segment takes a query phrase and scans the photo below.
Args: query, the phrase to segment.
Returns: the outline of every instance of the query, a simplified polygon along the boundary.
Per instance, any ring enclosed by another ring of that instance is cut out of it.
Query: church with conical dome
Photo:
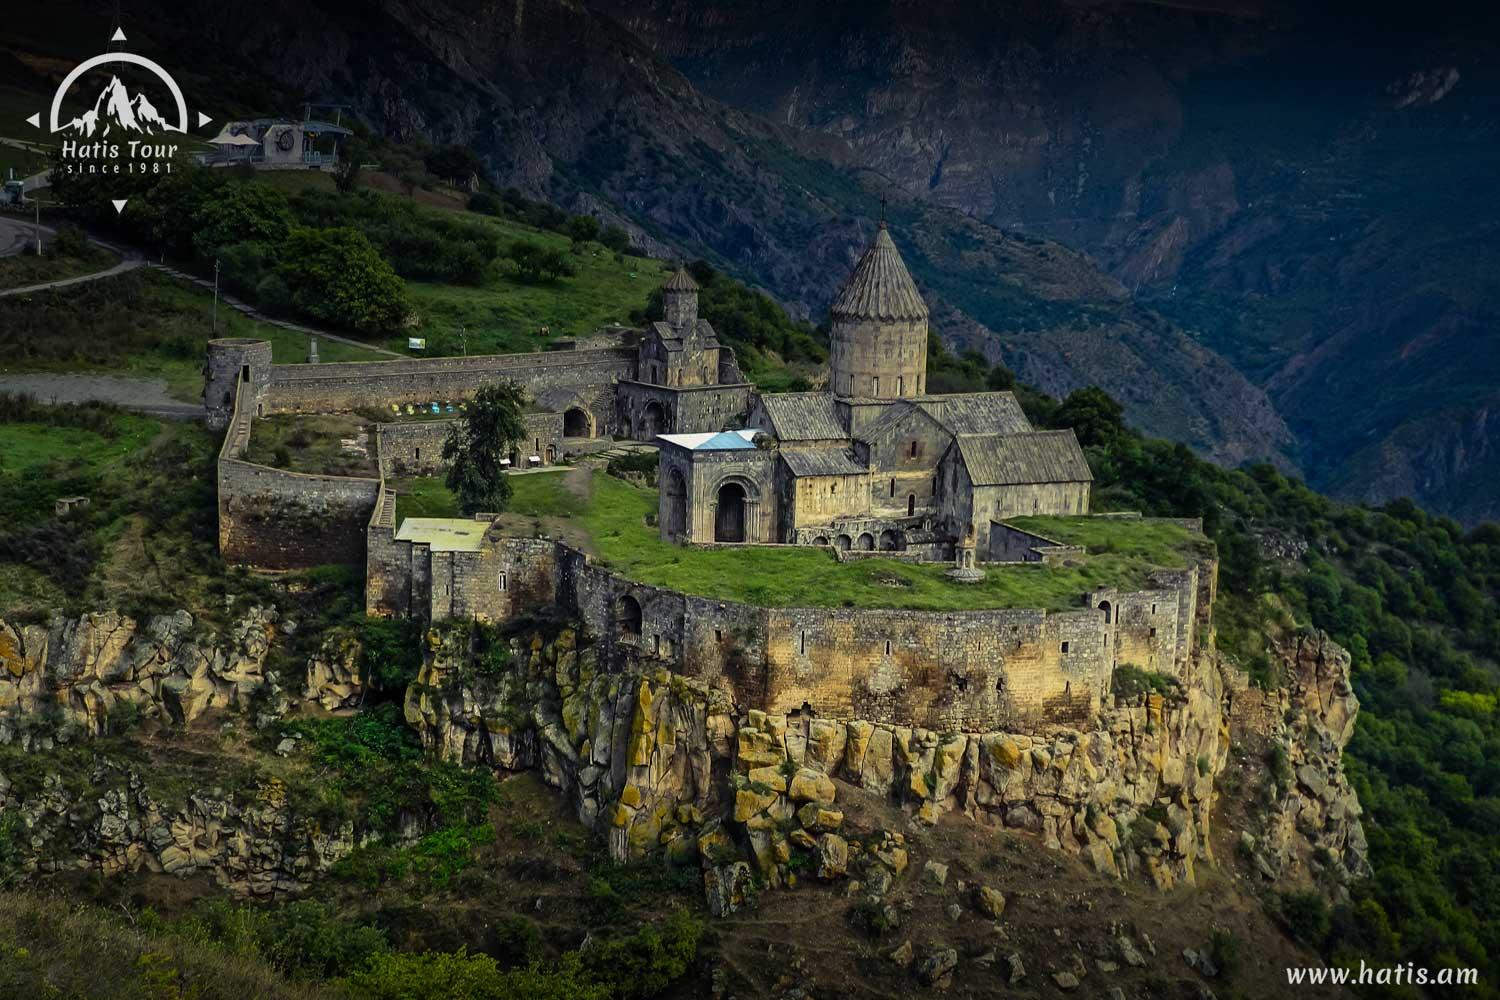
[[[926,380],[928,309],[884,221],[830,307],[830,371],[825,391],[751,395],[743,428],[659,435],[660,534],[683,544],[803,544],[831,546],[845,552],[877,551],[906,553],[907,559],[977,561],[1007,559],[1005,519],[1025,515],[1087,514],[1092,476],[1072,430],[1035,430],[1012,393],[928,394]],[[688,277],[681,273],[670,281],[660,357],[693,350],[687,335],[667,335],[688,329]],[[656,363],[643,353],[643,372]]]

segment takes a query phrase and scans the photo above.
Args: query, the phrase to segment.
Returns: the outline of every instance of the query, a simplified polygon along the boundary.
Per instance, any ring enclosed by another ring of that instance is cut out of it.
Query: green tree
[[[600,222],[592,216],[584,215],[570,217],[566,226],[567,235],[576,243],[582,243],[597,239],[600,233]]]
[[[623,253],[631,248],[631,240],[627,231],[618,225],[609,225],[602,228],[597,237],[598,241],[607,248],[618,253]]]
[[[365,149],[356,143],[352,142],[345,144],[340,151],[339,159],[333,173],[334,186],[340,194],[348,194],[352,192],[361,170],[361,161],[365,155]]]
[[[512,490],[500,460],[525,436],[523,413],[525,400],[521,389],[507,381],[484,386],[469,404],[464,417],[453,425],[443,448],[442,456],[448,464],[446,483],[457,498],[461,510],[468,516],[478,512],[501,512],[508,506]]]
[[[367,334],[384,334],[398,329],[409,311],[404,284],[365,236],[353,228],[315,229],[301,228],[293,230],[284,247],[279,272],[291,294],[294,306],[304,313]]]
[[[205,199],[192,216],[193,246],[198,256],[210,262],[226,247],[240,243],[261,243],[277,245],[283,242],[291,231],[293,222],[285,196],[280,191],[258,184],[230,183],[220,187],[210,198]]]
[[[1088,446],[1107,446],[1117,441],[1125,431],[1122,406],[1100,388],[1092,386],[1071,392],[1053,416],[1053,426],[1073,428],[1081,444]]]
[[[434,148],[424,156],[424,164],[428,172],[435,176],[449,181],[464,182],[472,175],[484,176],[484,163],[473,150],[466,146],[451,144]]]
[[[547,248],[530,241],[518,241],[511,246],[509,254],[523,279],[532,282],[550,281],[562,276],[569,276],[575,273],[575,268],[564,253],[559,250]]]

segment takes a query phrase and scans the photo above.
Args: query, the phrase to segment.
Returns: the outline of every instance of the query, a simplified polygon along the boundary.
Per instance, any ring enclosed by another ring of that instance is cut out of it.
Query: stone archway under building
[[[649,440],[659,434],[668,433],[669,425],[667,414],[662,405],[657,400],[650,400],[643,408],[637,425],[638,439]]]
[[[574,406],[565,410],[563,414],[563,437],[595,437],[594,422],[590,414],[582,407]]]
[[[865,532],[860,534],[854,543],[854,548],[858,551],[873,551],[875,548],[875,538],[870,532]]]

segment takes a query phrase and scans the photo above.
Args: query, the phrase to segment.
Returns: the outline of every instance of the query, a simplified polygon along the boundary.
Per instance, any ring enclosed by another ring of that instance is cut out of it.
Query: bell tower
[[[882,219],[874,239],[831,306],[830,368],[832,394],[845,398],[896,399],[918,396],[926,393],[928,310]]]

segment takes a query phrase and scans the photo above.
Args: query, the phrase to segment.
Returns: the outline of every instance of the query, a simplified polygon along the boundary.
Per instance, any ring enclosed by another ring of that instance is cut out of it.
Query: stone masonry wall
[[[273,366],[264,400],[266,413],[319,413],[351,411],[363,408],[471,399],[480,387],[501,378],[524,386],[534,397],[552,388],[607,385],[634,376],[635,353],[628,349],[595,349],[578,351],[537,352],[528,354],[331,364]]]

